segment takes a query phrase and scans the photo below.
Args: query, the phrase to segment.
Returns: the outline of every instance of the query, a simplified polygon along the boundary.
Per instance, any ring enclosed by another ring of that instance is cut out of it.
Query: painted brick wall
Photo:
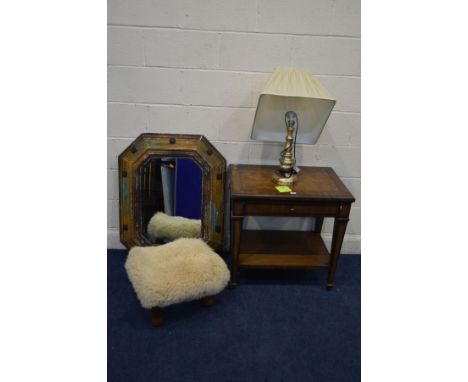
[[[353,206],[343,249],[343,253],[360,253],[360,0],[349,0],[108,0],[108,247],[121,248],[118,236],[118,201],[117,156],[141,132],[153,132],[203,134],[214,144],[230,163],[276,164],[281,145],[254,141],[249,138],[258,97],[272,70],[277,66],[296,66],[309,68],[337,99],[337,104],[317,144],[313,146],[298,145],[296,152],[299,165],[332,166],[354,195],[357,201]],[[249,227],[294,228],[310,228],[312,221],[271,220],[251,219],[247,222]],[[326,218],[323,234],[329,239],[332,231],[332,221]]]

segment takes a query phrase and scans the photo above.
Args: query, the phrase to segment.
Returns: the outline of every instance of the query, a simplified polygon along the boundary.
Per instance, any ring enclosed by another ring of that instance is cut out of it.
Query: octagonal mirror
[[[164,244],[181,237],[202,238],[216,250],[221,244],[223,235],[224,190],[226,167],[226,160],[204,136],[198,135],[159,134],[145,133],[139,136],[119,157],[120,229],[120,239],[126,247]]]

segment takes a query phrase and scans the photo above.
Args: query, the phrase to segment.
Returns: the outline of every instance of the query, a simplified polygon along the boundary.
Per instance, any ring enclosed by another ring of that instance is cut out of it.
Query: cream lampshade
[[[280,167],[273,179],[279,184],[291,184],[297,181],[293,148],[295,143],[310,144],[316,143],[336,102],[334,98],[306,68],[276,68],[271,76],[259,98],[251,135],[252,139],[273,142],[286,142],[281,154]]]

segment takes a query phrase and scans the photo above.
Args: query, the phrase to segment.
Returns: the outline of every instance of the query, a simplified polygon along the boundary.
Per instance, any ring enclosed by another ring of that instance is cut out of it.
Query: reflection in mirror
[[[174,158],[151,156],[137,169],[137,195],[138,205],[141,210],[141,221],[140,228],[144,237],[150,242],[154,244],[164,243],[182,237],[199,238],[201,234],[202,188],[202,170],[192,158]]]

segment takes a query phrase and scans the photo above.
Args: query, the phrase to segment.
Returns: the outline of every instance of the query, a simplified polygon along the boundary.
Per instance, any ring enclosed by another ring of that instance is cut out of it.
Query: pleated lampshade
[[[251,136],[255,140],[278,142],[284,142],[286,132],[285,113],[292,110],[297,114],[298,120],[296,143],[315,144],[319,137],[336,102],[335,98],[330,94],[312,74],[309,70],[302,68],[276,68],[271,76],[259,98]]]

